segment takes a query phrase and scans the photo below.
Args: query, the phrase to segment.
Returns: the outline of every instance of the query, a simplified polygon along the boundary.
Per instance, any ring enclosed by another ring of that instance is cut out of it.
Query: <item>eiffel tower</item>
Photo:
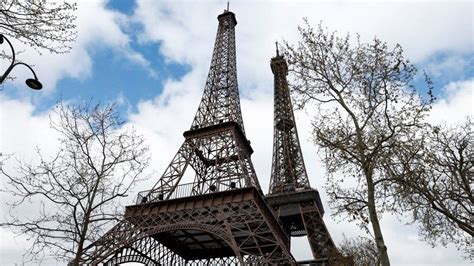
[[[218,18],[219,23],[210,68],[203,95],[190,129],[184,132],[184,142],[159,180],[151,190],[139,193],[136,204],[126,207],[124,219],[89,247],[80,264],[101,265],[115,265],[128,262],[138,262],[148,265],[257,265],[296,264],[290,252],[289,238],[271,208],[266,202],[259,184],[251,159],[252,149],[245,135],[241,112],[237,79],[235,41],[235,27],[237,23],[234,13],[226,10]],[[194,182],[182,185],[182,178],[186,170],[194,171]]]
[[[310,186],[301,150],[291,101],[287,82],[288,66],[285,59],[279,53],[277,44],[275,57],[271,59],[271,68],[274,75],[274,136],[272,166],[269,192],[266,198],[267,202],[273,207],[282,223],[285,231],[290,237],[307,236],[315,260],[314,265],[324,265],[328,263],[335,264],[335,260],[341,258],[323,220],[324,209],[318,191]]]

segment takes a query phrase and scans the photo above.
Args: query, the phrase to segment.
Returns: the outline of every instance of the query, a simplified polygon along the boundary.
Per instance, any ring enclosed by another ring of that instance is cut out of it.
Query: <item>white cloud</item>
[[[443,90],[446,97],[438,100],[433,106],[429,120],[433,123],[444,123],[453,124],[462,122],[468,116],[474,116],[474,96],[473,92],[474,86],[474,79],[454,82],[449,83]]]
[[[10,99],[0,94],[0,151],[4,154],[15,154],[18,158],[27,157],[31,157],[36,146],[49,150],[55,148],[56,139],[57,135],[52,133],[49,127],[49,117],[47,112],[34,114],[34,106],[28,102]]]

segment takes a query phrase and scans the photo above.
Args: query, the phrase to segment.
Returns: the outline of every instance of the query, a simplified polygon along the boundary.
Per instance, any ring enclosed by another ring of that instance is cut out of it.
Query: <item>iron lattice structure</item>
[[[339,256],[334,243],[324,223],[323,218],[324,211],[318,191],[310,187],[309,181],[301,150],[287,81],[288,67],[285,58],[279,55],[277,46],[277,56],[271,59],[271,68],[274,75],[274,136],[271,178],[267,200],[277,213],[288,235],[293,236],[302,236],[307,235],[314,259],[322,263],[326,263]]]
[[[289,239],[270,206],[266,203],[251,161],[252,148],[245,135],[240,107],[236,67],[235,34],[236,18],[232,12],[226,11],[218,17],[219,24],[209,72],[202,99],[190,129],[184,133],[185,140],[160,179],[151,190],[139,193],[136,205],[127,206],[123,220],[88,248],[81,263],[96,265],[113,265],[126,262],[139,262],[149,265],[197,265],[296,264],[289,250]],[[194,182],[187,184],[180,183],[188,166],[195,172]]]

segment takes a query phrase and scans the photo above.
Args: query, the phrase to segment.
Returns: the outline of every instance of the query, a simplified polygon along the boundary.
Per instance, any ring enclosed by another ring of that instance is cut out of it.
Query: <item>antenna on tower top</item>
[[[228,0],[227,3],[227,10],[225,11],[229,11],[229,6],[230,2],[229,4],[230,1]]]
[[[276,52],[278,58],[279,55],[278,42],[275,42],[276,48]]]

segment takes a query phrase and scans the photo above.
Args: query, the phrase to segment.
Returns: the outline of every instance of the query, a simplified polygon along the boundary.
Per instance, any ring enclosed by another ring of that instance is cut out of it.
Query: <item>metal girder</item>
[[[336,247],[324,222],[320,213],[316,201],[308,201],[306,202],[302,202],[299,204],[301,216],[302,216],[303,222],[314,258],[317,259],[329,258],[339,255]]]

